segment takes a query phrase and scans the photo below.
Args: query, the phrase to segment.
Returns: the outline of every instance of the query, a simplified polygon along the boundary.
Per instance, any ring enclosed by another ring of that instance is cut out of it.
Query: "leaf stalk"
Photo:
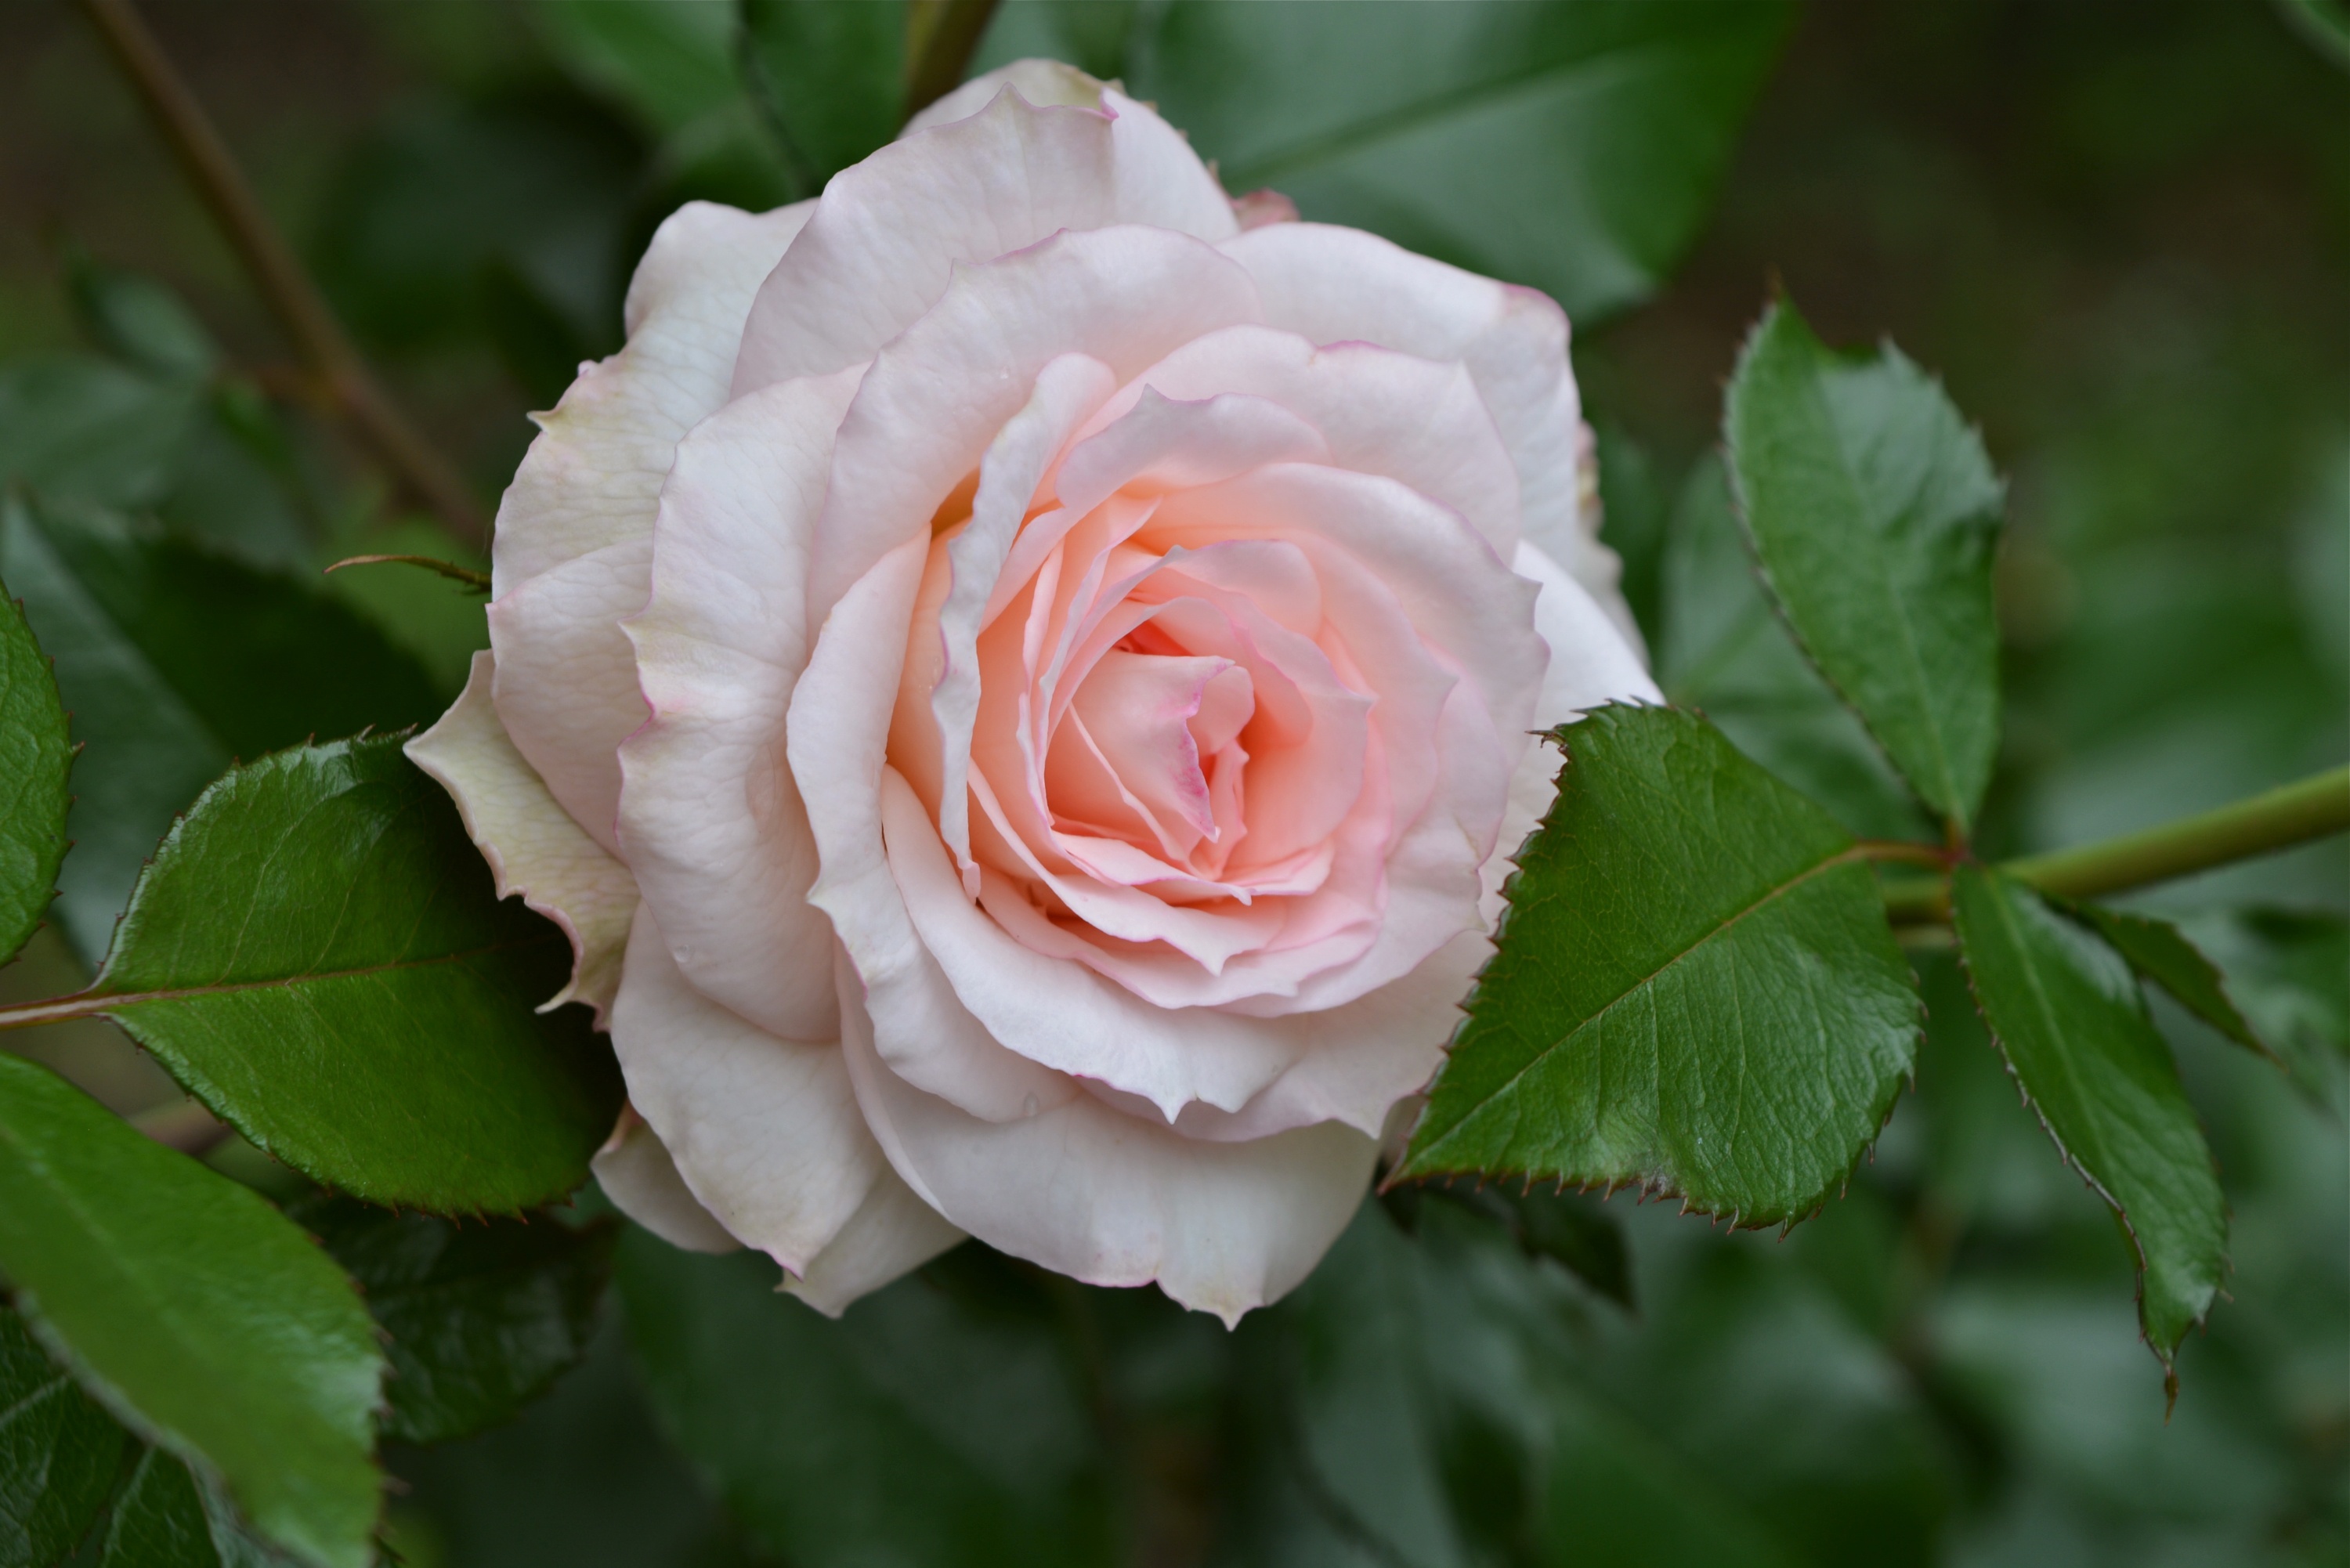
[[[2350,830],[2350,764],[2213,810],[2089,845],[2022,857],[2000,866],[2008,876],[2048,893],[2083,899],[2108,895],[2178,878]],[[1906,878],[1886,888],[1887,911],[1896,923],[1941,921],[1950,918],[1948,877]],[[1872,854],[1871,858],[1919,858]]]

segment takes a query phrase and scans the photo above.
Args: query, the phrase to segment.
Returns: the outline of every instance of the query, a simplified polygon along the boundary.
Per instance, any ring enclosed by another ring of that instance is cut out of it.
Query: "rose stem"
[[[907,119],[961,83],[971,58],[998,4],[998,0],[910,0],[906,16],[907,48],[903,118]]]
[[[270,219],[209,117],[128,0],[83,0],[84,5],[201,197],[328,398],[401,483],[469,544],[483,546],[490,535],[487,517],[460,475],[427,443],[376,382],[358,349]]]
[[[2350,829],[2350,767],[2345,765],[2217,809],[2100,842],[2004,862],[1999,869],[2045,892],[2077,898],[2121,892],[2272,853]],[[1887,909],[1895,920],[1937,920],[1949,918],[1947,882],[1938,878],[1898,883],[1887,890]]]

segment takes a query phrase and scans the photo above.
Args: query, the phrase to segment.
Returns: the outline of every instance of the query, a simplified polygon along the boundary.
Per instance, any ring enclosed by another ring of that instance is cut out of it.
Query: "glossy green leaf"
[[[241,1527],[226,1506],[183,1463],[163,1450],[150,1448],[142,1452],[115,1504],[106,1530],[98,1568],[291,1568],[293,1560],[267,1546]]]
[[[1517,858],[1495,956],[1481,977],[1398,1175],[1481,1174],[1678,1193],[1690,1206],[1750,1225],[1792,1222],[1815,1208],[1844,1180],[1891,1108],[1916,1047],[1919,1004],[1883,915],[1877,881],[1848,835],[1821,810],[1745,758],[1703,719],[1669,709],[1607,707],[1558,732],[1567,755],[1554,806]]]
[[[0,504],[0,570],[49,656],[81,750],[68,833],[77,846],[61,871],[57,919],[87,960],[102,956],[140,868],[178,814],[237,756],[253,757],[310,738],[430,721],[442,701],[417,661],[319,588],[105,514],[11,498]]]
[[[838,4],[837,0],[742,0],[743,67],[750,90],[783,143],[802,193],[816,196],[832,173],[860,160],[893,138],[903,117],[907,6],[902,4]]]
[[[576,1229],[551,1217],[461,1223],[421,1214],[398,1214],[338,1196],[296,1209],[292,1218],[317,1235],[358,1283],[372,1314],[386,1333],[391,1376],[385,1388],[390,1409],[381,1429],[387,1438],[422,1443],[447,1441],[510,1420],[583,1357],[608,1275],[616,1227],[608,1221]]]
[[[379,1501],[370,1426],[384,1366],[373,1327],[349,1282],[321,1251],[256,1194],[146,1138],[45,1068],[0,1054],[0,1262],[31,1325],[88,1389],[135,1431],[213,1474],[258,1532],[320,1568],[367,1568]]]
[[[2168,1374],[2179,1339],[2206,1314],[2223,1272],[2226,1217],[2211,1158],[2170,1057],[2127,963],[2091,930],[2062,916],[2036,893],[1997,872],[1970,865],[1953,874],[1952,893],[1956,928],[1975,999],[2015,1078],[2062,1153],[2121,1220],[2140,1262],[2140,1324]]]
[[[1368,228],[1414,250],[1550,293],[1581,327],[1637,302],[1657,288],[1700,229],[1746,114],[1790,26],[1794,7],[1767,0],[1547,0],[1544,3],[1337,5],[1295,0],[1238,5],[1199,0],[1137,6],[1008,0],[983,44],[975,70],[1028,55],[1051,55],[1124,83],[1182,130],[1235,194],[1267,185],[1293,197],[1305,218]]]
[[[1108,1556],[1096,1443],[1075,1357],[1031,1296],[1040,1287],[967,1248],[856,1304],[837,1323],[776,1291],[776,1265],[754,1251],[717,1257],[684,1253],[632,1229],[621,1239],[619,1278],[634,1345],[654,1401],[683,1450],[711,1477],[736,1517],[787,1561],[901,1563],[931,1565],[1093,1563]]]
[[[558,929],[515,901],[501,902],[445,792],[406,761],[393,735],[294,749],[238,768],[210,787],[167,839],[140,881],[94,991],[110,1015],[213,1112],[276,1158],[340,1189],[381,1202],[445,1212],[513,1211],[574,1189],[617,1116],[622,1090],[607,1046],[589,1032],[584,1010],[533,1011],[566,983],[570,948]]]
[[[1940,817],[1970,822],[1988,782],[1999,737],[1998,646],[1991,575],[2004,493],[1979,440],[1933,379],[1888,344],[1875,357],[1839,356],[1822,344],[1788,301],[1770,307],[1743,347],[1726,398],[1725,435],[1741,513],[1772,591],[1807,652],[1868,726],[1919,797]]]
[[[1823,805],[1857,836],[1888,838],[1930,837],[1929,824],[1864,727],[1802,653],[1760,584],[1731,502],[1727,475],[1719,458],[1710,453],[1694,465],[1671,512],[1659,568],[1661,625],[1653,644],[1658,681],[1670,703],[1702,711],[1742,752]]]
[[[2274,1060],[2274,1054],[2259,1037],[2228,992],[2224,976],[2193,944],[2178,927],[2164,919],[2090,904],[2069,905],[2067,911],[2094,927],[2141,978],[2159,986],[2185,1009],[2234,1042]]]
[[[85,1536],[114,1488],[127,1438],[119,1425],[76,1386],[35,1341],[17,1314],[0,1304],[0,1564],[7,1568],[49,1568],[66,1559]]]
[[[0,964],[14,957],[36,928],[51,899],[66,848],[67,784],[73,755],[66,719],[49,662],[5,587],[0,582]]]

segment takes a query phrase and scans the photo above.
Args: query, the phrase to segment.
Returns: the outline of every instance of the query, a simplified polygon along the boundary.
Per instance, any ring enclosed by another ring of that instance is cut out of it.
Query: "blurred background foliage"
[[[393,1545],[405,1562],[463,1568],[927,1560],[857,1554],[910,1495],[961,1542],[998,1542],[1003,1562],[1354,1563],[2318,1565],[2350,1555],[2350,1162],[2342,1058],[2313,1046],[2294,1084],[2170,1010],[2165,1015],[2232,1204],[2231,1297],[2184,1351],[2174,1413],[2131,1320],[2128,1261],[2106,1209],[2054,1159],[1987,1044],[1950,960],[1922,953],[1930,1029],[1917,1081],[1846,1199],[1786,1237],[1728,1234],[1620,1198],[1634,1307],[1627,1311],[1456,1204],[1373,1205],[1298,1297],[1229,1335],[1146,1293],[1085,1292],[967,1248],[824,1332],[753,1261],[690,1259],[631,1231],[590,1359],[513,1426],[448,1447],[394,1449]],[[1945,380],[2012,483],[2000,578],[2010,709],[1985,846],[2017,852],[2129,829],[2338,763],[2350,735],[2350,71],[2324,47],[2324,6],[2242,0],[1949,0],[1926,6],[1652,0],[1626,13],[1702,65],[1693,99],[1605,101],[1625,72],[1546,96],[1541,82],[1575,51],[1527,7],[1504,55],[1463,56],[1442,7],[1371,5],[1348,49],[1305,66],[1232,7],[1010,3],[980,62],[1054,51],[1153,97],[1238,189],[1271,183],[1305,208],[1560,294],[1577,316],[1576,361],[1600,439],[1609,527],[1667,690],[1870,833],[1912,831],[1911,809],[1752,588],[1712,451],[1722,378],[1775,279],[1832,342],[1889,337]],[[0,570],[57,662],[85,754],[59,926],[0,979],[0,998],[55,994],[99,956],[140,859],[227,757],[432,713],[483,636],[478,601],[421,572],[315,570],[359,551],[480,559],[480,545],[406,508],[329,421],[81,17],[60,0],[12,0],[0,80]],[[580,361],[615,349],[628,272],[655,223],[684,198],[773,205],[859,148],[795,146],[741,88],[731,6],[593,0],[151,0],[147,14],[396,396],[488,497]],[[2337,842],[2160,890],[2149,908],[2350,906],[2350,858]],[[12,1039],[130,1114],[178,1098],[104,1023]],[[1735,116],[1758,93],[1730,163],[1587,179],[1578,137],[1668,138],[1692,115]],[[1448,84],[1446,118],[1351,151],[1347,119],[1432,74]],[[1545,158],[1486,160],[1463,189],[1430,192],[1422,156],[1454,159],[1513,115],[1549,137]],[[286,1175],[233,1143],[212,1158],[266,1187]],[[849,1456],[920,1480],[862,1492]],[[2286,917],[2204,917],[2214,944]],[[2322,1043],[2345,1019],[2294,1015],[2272,1028]],[[2350,954],[2320,948],[2303,961],[2338,992]],[[1546,1497],[1531,1536],[1479,1533]]]

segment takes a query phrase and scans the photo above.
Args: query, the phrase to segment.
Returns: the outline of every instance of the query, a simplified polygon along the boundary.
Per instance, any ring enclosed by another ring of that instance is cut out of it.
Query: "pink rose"
[[[1430,1077],[1493,925],[1506,858],[1548,802],[1555,763],[1529,735],[1607,699],[1653,699],[1601,545],[1564,317],[1552,302],[1250,199],[1250,227],[1181,137],[1148,109],[1066,67],[1028,61],[965,86],[812,202],[759,215],[696,203],[661,226],[629,289],[627,348],[581,373],[535,442],[499,511],[491,639],[463,699],[410,753],[450,788],[500,879],[570,933],[578,962],[566,996],[597,1005],[625,1070],[633,1108],[597,1167],[616,1202],[681,1246],[763,1248],[803,1297],[833,1313],[968,1234],[1081,1281],[1160,1287],[1230,1321],[1303,1280],[1360,1202],[1389,1115]]]

